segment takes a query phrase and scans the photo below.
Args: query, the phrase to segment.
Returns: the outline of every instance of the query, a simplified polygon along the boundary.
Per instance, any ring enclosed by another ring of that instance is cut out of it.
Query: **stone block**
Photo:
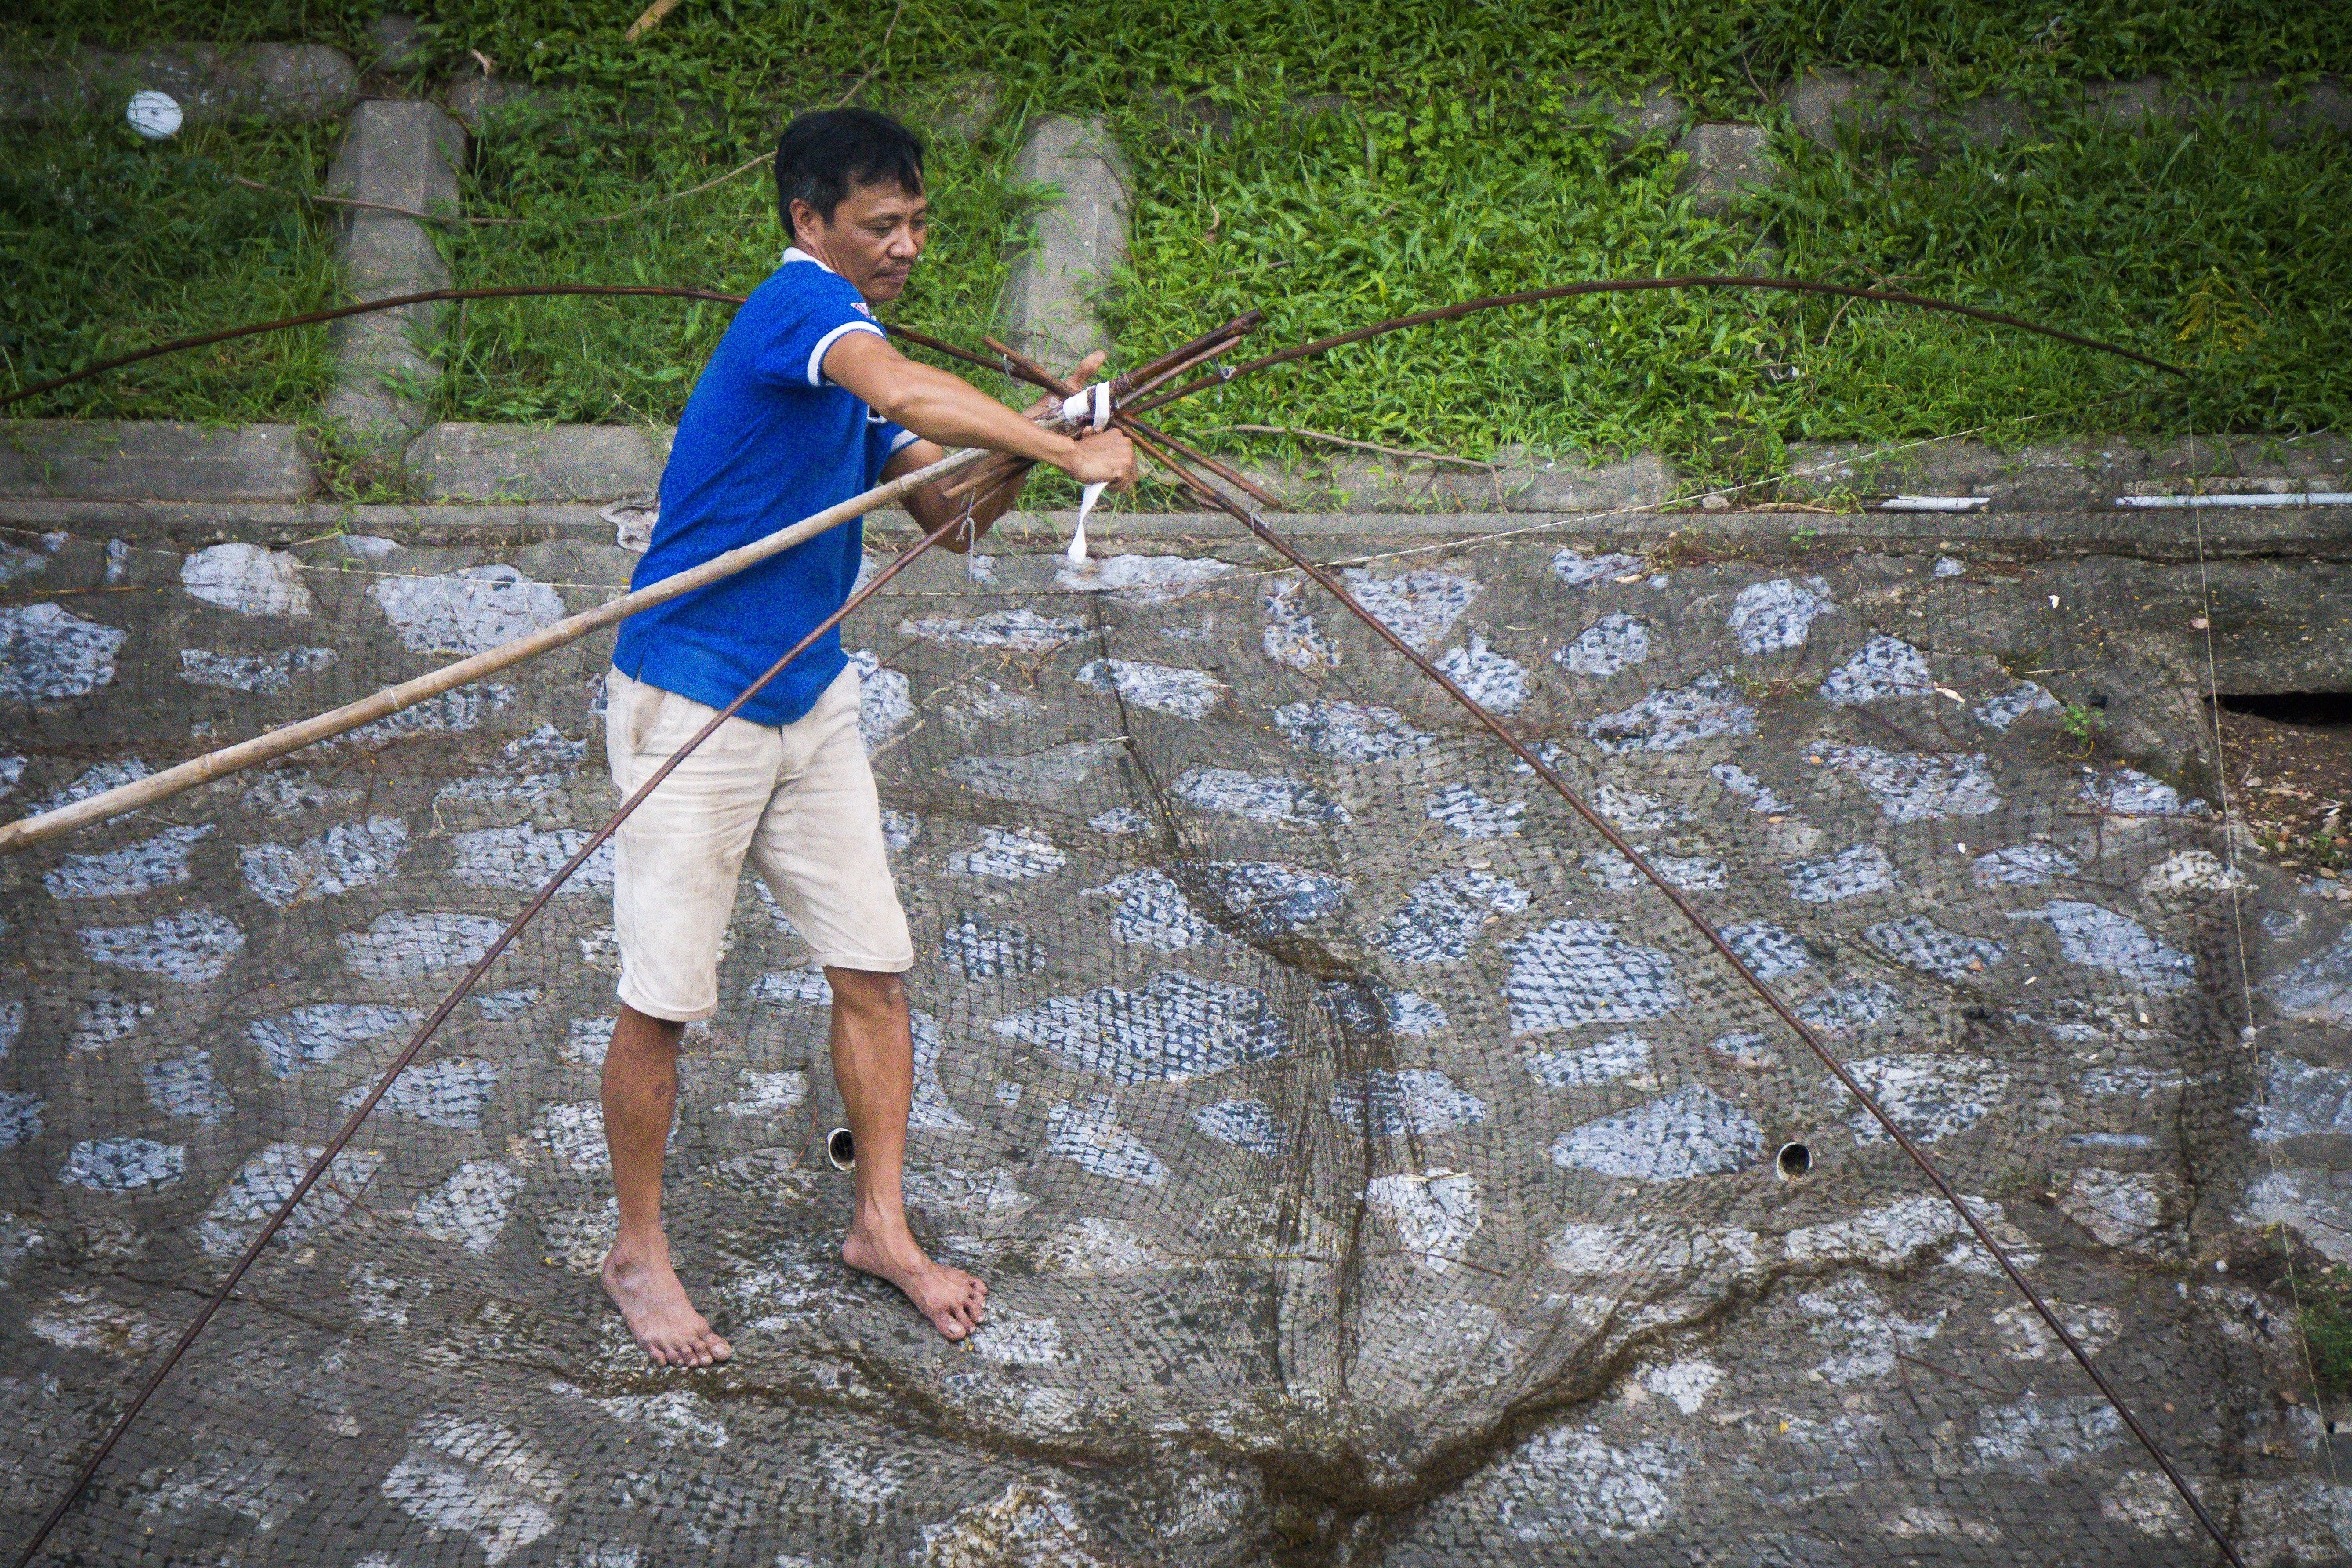
[[[1013,259],[1000,316],[1007,342],[1058,371],[1096,349],[1111,347],[1093,305],[1127,258],[1129,174],[1126,158],[1102,122],[1049,116],[1034,124],[1016,160],[1016,180],[1052,186],[1057,193],[1034,216],[1031,244]]]
[[[404,444],[428,421],[424,405],[439,373],[431,357],[446,307],[425,305],[344,319],[331,329],[339,361],[336,383],[325,412],[348,440],[362,447]],[[417,212],[454,211],[457,205],[457,166],[464,152],[464,133],[457,121],[430,102],[371,100],[356,109],[329,177],[330,193]],[[347,288],[358,299],[373,299],[448,287],[449,274],[425,225],[394,213],[341,208],[339,248]]]
[[[1145,106],[1148,116],[1171,134],[1206,140],[1229,139],[1240,127],[1260,123],[1265,116],[1203,96],[1187,98],[1163,91],[1151,94]],[[1295,94],[1285,101],[1279,111],[1281,118],[1301,121],[1320,117],[1355,113],[1354,100],[1340,93]]]
[[[656,495],[672,436],[669,430],[630,426],[566,426],[541,428],[444,421],[432,426],[408,447],[403,462],[418,492],[430,499],[529,501],[603,501],[647,498]]]
[[[270,44],[225,48],[201,44],[163,45],[123,53],[89,52],[57,65],[34,68],[0,67],[0,119],[36,120],[90,111],[119,110],[135,90],[162,89],[179,102],[187,122],[200,123],[248,115],[295,121],[317,120],[341,112],[358,100],[358,74],[348,56],[325,46]]]
[[[2021,101],[1995,94],[1958,101],[1938,98],[1925,74],[1900,76],[1815,68],[1794,81],[1782,99],[1798,131],[1821,146],[1834,147],[1842,126],[1866,139],[1897,135],[1915,142],[1948,137],[1979,144],[1996,144],[2031,130],[2032,110]]]
[[[1002,99],[1001,86],[995,78],[982,73],[957,79],[927,99],[906,106],[907,118],[931,134],[966,142],[976,141],[993,121]]]
[[[2030,133],[2037,119],[2033,107],[2023,100],[1994,93],[1962,100],[1939,98],[1922,73],[1901,77],[1815,68],[1792,82],[1782,99],[1798,131],[1822,146],[1834,146],[1840,126],[1849,126],[1864,137],[1900,135],[1916,142],[1946,138],[1984,146]],[[2207,110],[2218,110],[2241,121],[2263,120],[2275,142],[2285,143],[2314,135],[2352,133],[2352,98],[2335,79],[2322,79],[2302,91],[2285,94],[2273,79],[2242,81],[2199,92],[2161,78],[2147,77],[2133,80],[2093,84],[2083,100],[2089,113],[2123,128],[2185,123]]]
[[[23,499],[141,500],[169,501],[285,501],[305,499],[314,488],[314,475],[290,425],[210,426],[167,422],[20,421],[0,426],[0,496]]]
[[[1695,210],[1707,216],[1721,215],[1735,205],[1743,188],[1771,184],[1778,170],[1769,152],[1769,132],[1761,126],[1732,122],[1707,122],[1693,127],[1676,145],[1691,160],[1681,180],[1681,190],[1693,195]]]
[[[476,74],[464,74],[451,78],[444,94],[448,113],[459,121],[469,134],[479,135],[484,117],[508,106],[542,100],[551,96],[520,81],[504,78],[489,78]]]
[[[2273,140],[2287,141],[2329,132],[2352,138],[2352,96],[2340,80],[2331,78],[2314,82],[2305,93],[2282,101],[2274,100]]]
[[[1598,83],[1581,74],[1558,79],[1566,95],[1562,108],[1572,120],[1601,119],[1610,123],[1616,142],[1626,145],[1650,137],[1671,135],[1681,128],[1686,111],[1683,101],[1663,84],[1654,84],[1635,90]]]
[[[425,63],[428,53],[417,17],[401,11],[384,11],[370,27],[372,55],[364,69],[394,71],[416,68]]]

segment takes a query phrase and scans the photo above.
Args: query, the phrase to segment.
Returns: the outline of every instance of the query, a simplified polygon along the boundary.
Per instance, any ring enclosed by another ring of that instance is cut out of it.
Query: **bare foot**
[[[670,1264],[665,1238],[656,1237],[652,1245],[625,1254],[617,1244],[602,1263],[601,1277],[604,1291],[620,1310],[635,1342],[657,1365],[703,1367],[730,1359],[731,1348],[694,1308]]]
[[[943,1337],[961,1342],[976,1330],[983,1319],[987,1285],[978,1278],[929,1258],[901,1223],[892,1233],[879,1225],[869,1226],[862,1215],[853,1226],[841,1249],[844,1259],[850,1267],[885,1279],[901,1290]]]

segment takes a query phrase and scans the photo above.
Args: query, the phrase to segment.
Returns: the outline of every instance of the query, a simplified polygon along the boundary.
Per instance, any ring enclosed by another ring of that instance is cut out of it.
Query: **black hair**
[[[788,237],[793,235],[792,204],[804,200],[826,223],[855,184],[891,182],[911,195],[923,193],[923,144],[908,129],[885,114],[860,108],[838,108],[803,113],[792,121],[780,136],[774,166],[779,212]]]

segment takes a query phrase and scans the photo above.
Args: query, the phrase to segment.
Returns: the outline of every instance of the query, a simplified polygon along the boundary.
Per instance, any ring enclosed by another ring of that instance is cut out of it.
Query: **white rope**
[[[1072,428],[1100,432],[1108,427],[1113,409],[1110,384],[1099,381],[1066,398],[1062,405],[1063,424]],[[1107,487],[1106,482],[1097,481],[1084,486],[1076,528],[1065,554],[1073,563],[1087,560],[1086,521]]]

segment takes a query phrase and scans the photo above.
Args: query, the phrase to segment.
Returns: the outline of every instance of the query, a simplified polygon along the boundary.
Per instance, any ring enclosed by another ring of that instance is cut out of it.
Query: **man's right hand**
[[[1087,433],[1079,437],[1069,458],[1055,465],[1082,483],[1105,482],[1120,490],[1131,488],[1138,475],[1135,447],[1125,433],[1117,430]]]

